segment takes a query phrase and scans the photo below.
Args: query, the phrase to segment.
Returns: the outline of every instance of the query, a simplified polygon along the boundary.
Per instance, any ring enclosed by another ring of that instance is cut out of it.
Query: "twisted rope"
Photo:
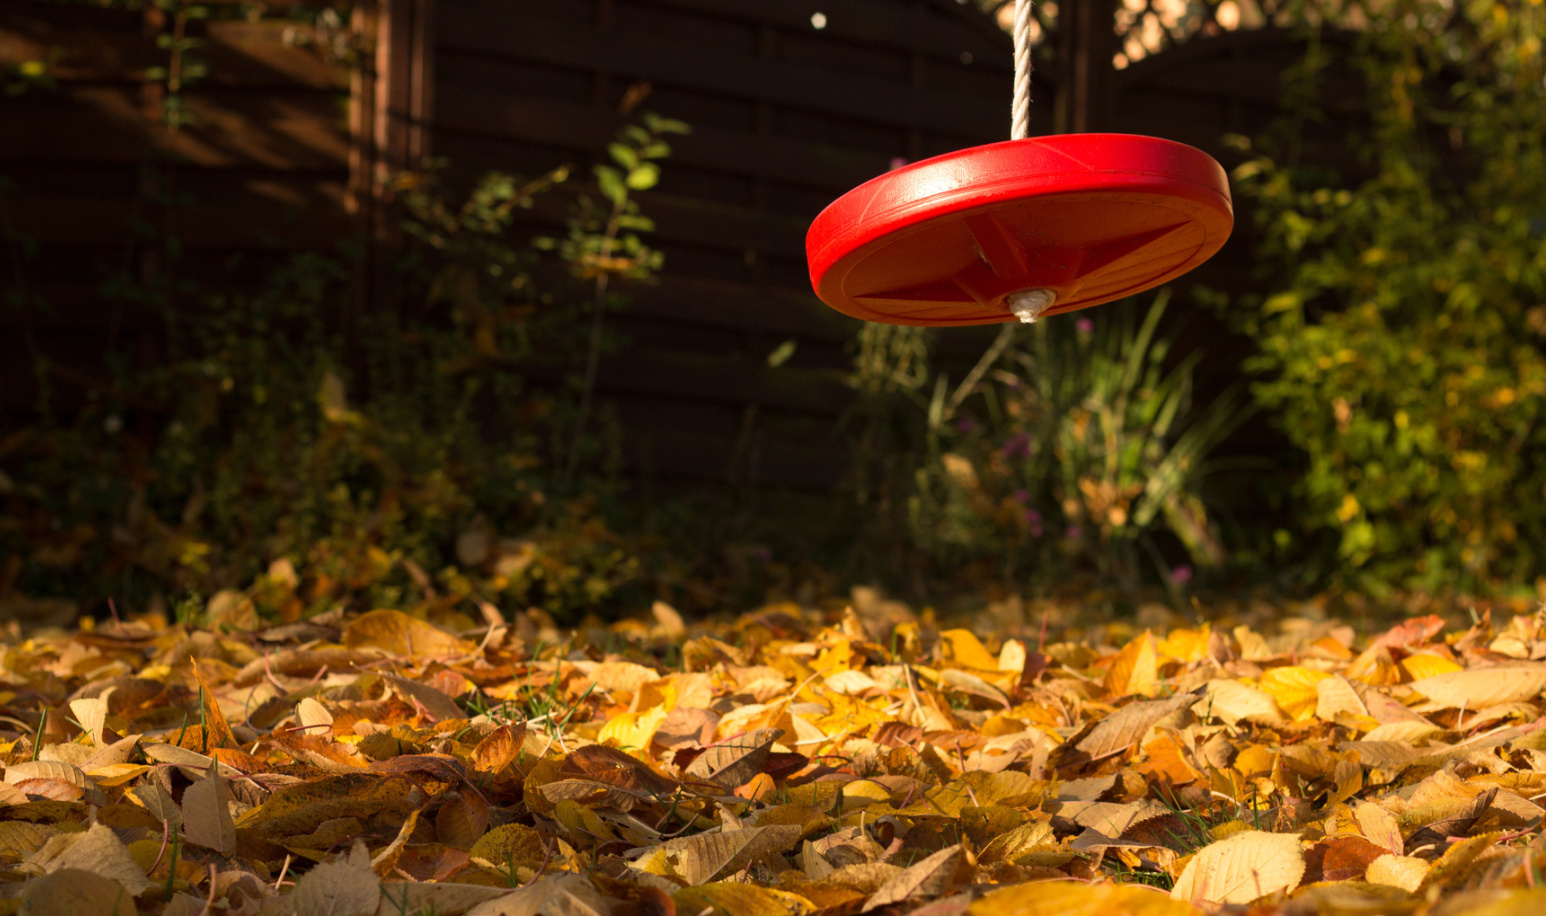
[[[1029,137],[1032,63],[1030,33],[1032,18],[1032,0],[1015,0],[1016,4],[1013,31],[1015,76],[1013,98],[1011,139],[1017,140]]]

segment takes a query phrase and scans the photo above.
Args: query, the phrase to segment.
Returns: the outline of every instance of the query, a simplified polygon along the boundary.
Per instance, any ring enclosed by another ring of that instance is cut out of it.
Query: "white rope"
[[[1030,30],[1032,19],[1032,0],[1016,0],[1013,32],[1015,73],[1013,98],[1011,139],[1017,140],[1029,137],[1032,64]]]
[[[1012,111],[1011,140],[1021,140],[1029,138],[1032,65],[1030,31],[1032,19],[1032,0],[1016,0],[1013,32],[1015,75]],[[1055,301],[1055,293],[1048,289],[1029,289],[1012,293],[1006,297],[1005,303],[1015,317],[1023,324],[1034,323]]]

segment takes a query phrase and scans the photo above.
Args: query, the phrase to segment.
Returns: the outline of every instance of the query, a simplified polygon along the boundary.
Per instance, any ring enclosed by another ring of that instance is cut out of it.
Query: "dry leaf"
[[[1152,726],[1167,716],[1193,705],[1199,698],[1193,694],[1184,694],[1166,699],[1132,703],[1102,720],[1075,746],[1092,760],[1097,760],[1125,750],[1139,742]]]
[[[23,916],[139,916],[133,895],[117,882],[83,869],[67,868],[29,881],[21,893],[19,913]]]
[[[868,912],[883,906],[906,901],[922,901],[931,900],[947,892],[953,886],[957,869],[965,859],[961,845],[957,844],[945,848],[908,867],[904,871],[890,879],[872,894],[866,902],[862,912]]]
[[[458,657],[471,653],[476,647],[424,621],[395,610],[374,610],[350,621],[343,631],[344,642],[349,649],[373,648],[393,655],[429,658]]]
[[[691,836],[668,841],[659,847],[678,875],[690,885],[703,884],[724,874],[736,871],[767,855],[783,853],[801,838],[802,827],[790,825],[775,825]]]
[[[1365,880],[1371,883],[1393,886],[1409,892],[1416,892],[1421,885],[1431,865],[1428,861],[1420,858],[1389,854],[1383,854],[1370,863],[1365,874]]]
[[[347,858],[317,865],[300,878],[291,894],[295,913],[311,916],[374,916],[382,898],[380,883],[368,865],[369,857],[361,844]]]
[[[1276,892],[1290,890],[1298,885],[1305,872],[1305,863],[1298,835],[1246,830],[1203,848],[1193,856],[1177,879],[1171,893],[1172,899],[1191,902],[1224,903],[1247,903]]]
[[[678,913],[698,915],[708,913],[718,916],[805,916],[815,911],[816,907],[808,900],[793,893],[741,883],[718,882],[683,889],[672,895]]]
[[[114,832],[100,822],[81,833],[60,835],[49,840],[28,861],[48,873],[71,869],[85,870],[118,883],[134,897],[154,886]]]
[[[706,749],[693,760],[686,770],[686,774],[712,783],[726,790],[731,790],[745,783],[764,769],[771,753],[771,746],[781,733],[779,729],[760,729],[726,740]]]
[[[1474,710],[1496,705],[1533,699],[1539,696],[1546,687],[1546,665],[1509,665],[1487,668],[1475,668],[1442,674],[1410,683],[1410,688],[1428,699],[1434,708],[1463,708]]]
[[[225,781],[218,774],[216,765],[212,762],[207,775],[184,791],[182,806],[184,833],[189,842],[225,855],[234,854],[236,846],[236,828],[230,812],[231,792]]]
[[[1051,881],[1043,881],[996,890],[970,904],[967,913],[971,916],[1119,916],[1194,916],[1194,909],[1185,903],[1168,898],[1163,892],[1145,887]]]

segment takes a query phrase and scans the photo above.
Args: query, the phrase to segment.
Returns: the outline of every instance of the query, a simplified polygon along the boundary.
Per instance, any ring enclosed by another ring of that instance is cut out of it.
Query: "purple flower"
[[[1012,495],[1012,499],[1016,502],[1022,504],[1028,503],[1030,495],[1026,489],[1017,489]],[[1027,519],[1033,516],[1039,519],[1039,515],[1033,510],[1027,510]]]
[[[956,421],[955,425],[958,432],[966,433],[971,431],[977,427],[977,422],[971,415],[963,415]]]
[[[1094,329],[1094,321],[1088,318],[1081,318],[1075,321],[1075,328],[1080,335],[1088,335],[1092,333]]]
[[[1019,458],[1028,457],[1030,453],[1030,439],[1027,433],[1017,432],[1007,439],[1001,449],[1002,456],[1006,458]]]
[[[1191,580],[1194,572],[1192,567],[1188,565],[1182,565],[1174,568],[1171,573],[1170,577],[1173,584],[1179,585],[1183,585]]]
[[[1033,538],[1041,538],[1044,534],[1044,528],[1039,524],[1033,524],[1028,531]]]
[[[1065,538],[1072,540],[1077,540],[1082,538],[1083,532],[1081,527],[1075,525],[1066,527],[1064,534]]]

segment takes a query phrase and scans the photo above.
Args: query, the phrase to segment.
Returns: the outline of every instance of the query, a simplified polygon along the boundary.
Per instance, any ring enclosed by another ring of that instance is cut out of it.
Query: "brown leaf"
[[[297,883],[291,895],[295,912],[316,916],[374,916],[382,897],[380,883],[369,867],[369,854],[365,852],[363,844],[358,842],[348,858],[323,863],[312,868]]]
[[[1134,702],[1124,707],[1101,721],[1077,743],[1076,748],[1091,760],[1098,760],[1126,750],[1139,742],[1152,726],[1167,716],[1193,705],[1199,698],[1198,694],[1187,693],[1160,700]]]
[[[586,779],[652,795],[668,794],[678,787],[675,782],[657,773],[642,761],[617,749],[600,745],[588,745],[569,754],[560,765],[559,773],[561,777]]]
[[[66,868],[27,882],[22,890],[19,913],[23,916],[138,916],[133,895],[117,882],[83,869]]]
[[[686,769],[688,775],[707,781],[726,790],[731,790],[745,783],[765,768],[771,752],[771,746],[781,733],[780,729],[759,729],[706,748]]]
[[[587,877],[576,874],[559,874],[546,877],[530,885],[478,904],[467,911],[467,916],[608,916],[612,911],[610,905]]]
[[[474,768],[480,771],[498,775],[516,760],[521,750],[526,734],[525,726],[504,724],[500,726],[483,738],[473,750],[470,758]]]
[[[432,687],[393,675],[381,675],[382,680],[388,684],[403,699],[416,707],[421,708],[436,721],[448,721],[468,718],[466,714],[451,697]]]
[[[343,630],[344,644],[351,649],[374,648],[392,655],[421,658],[458,657],[470,654],[476,647],[472,644],[457,638],[431,624],[395,610],[384,609],[369,612],[349,622]]]
[[[668,841],[658,848],[674,863],[676,872],[690,885],[702,884],[723,874],[732,873],[769,854],[783,853],[801,837],[802,827],[791,825],[777,825],[696,835]]]
[[[1330,881],[1351,881],[1362,880],[1371,863],[1382,855],[1389,855],[1386,850],[1362,837],[1354,836],[1335,836],[1316,842],[1305,853],[1306,868],[1303,880],[1306,884]]]
[[[435,820],[436,834],[442,842],[463,850],[470,849],[473,844],[487,832],[490,821],[488,806],[476,793],[465,792],[440,808]]]
[[[227,721],[215,700],[214,695],[204,678],[196,659],[192,665],[199,692],[198,697],[204,742],[199,750],[206,753],[213,748],[239,748],[239,743],[233,734]]]
[[[137,896],[153,886],[115,833],[105,825],[98,823],[81,833],[67,834],[51,838],[29,861],[49,873],[69,869],[82,869],[121,884],[132,896]]]
[[[236,849],[236,830],[230,811],[231,793],[226,781],[218,775],[216,764],[212,763],[207,775],[184,791],[182,806],[184,833],[188,842],[230,856]]]
[[[964,851],[958,843],[939,851],[912,865],[890,879],[872,894],[866,902],[862,912],[867,912],[894,903],[931,900],[946,893],[954,884],[957,869],[964,860]]]

